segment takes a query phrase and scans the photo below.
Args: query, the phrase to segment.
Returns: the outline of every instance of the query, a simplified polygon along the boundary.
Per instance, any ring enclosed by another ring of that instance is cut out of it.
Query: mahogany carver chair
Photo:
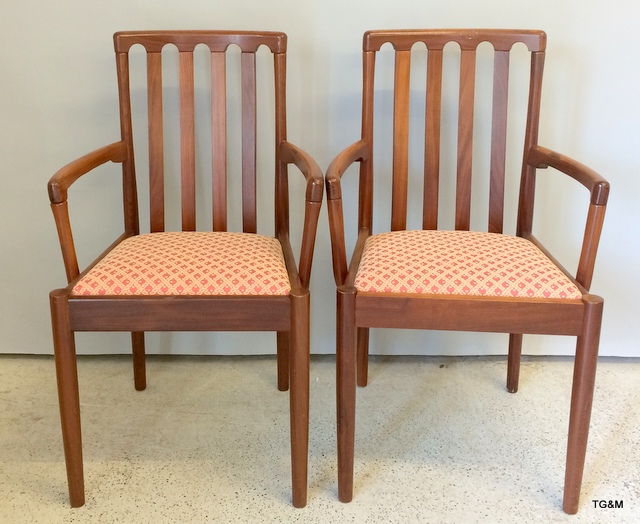
[[[326,180],[334,274],[337,287],[337,366],[339,499],[347,503],[353,496],[356,385],[367,385],[369,328],[400,328],[509,333],[507,390],[517,392],[523,334],[577,335],[569,428],[563,509],[574,514],[578,508],[593,393],[603,302],[600,297],[588,294],[610,186],[602,177],[578,162],[538,145],[541,87],[546,38],[542,31],[482,30],[373,30],[363,35],[363,67],[362,138],[341,152],[327,169]],[[535,183],[538,169],[550,167],[577,181],[591,192],[585,231],[576,275],[564,270],[532,234]],[[515,51],[524,49],[517,57],[525,60],[523,122],[526,127],[519,140],[524,146],[515,236],[503,233],[505,210],[505,174],[513,134],[507,115],[515,87],[510,85],[510,62],[515,69]],[[347,261],[345,222],[343,175],[359,162],[357,233],[351,258]],[[374,159],[378,178],[386,176],[390,193],[390,229],[373,233],[374,189]],[[483,185],[489,202],[479,226],[473,221],[471,189]],[[448,174],[453,178],[451,224],[440,230],[446,192],[440,192]],[[377,56],[386,51],[394,56],[386,61],[394,76],[386,84],[374,76]],[[416,230],[407,227],[408,210],[423,207]],[[410,72],[417,62],[422,64],[424,77],[412,82]],[[479,83],[486,89],[483,107],[476,100]],[[489,88],[475,76],[482,70],[489,74]],[[484,162],[475,162],[483,144],[488,148]],[[385,115],[384,108],[393,114],[374,126],[374,116]],[[374,91],[393,100],[374,103]],[[417,170],[420,190],[410,185]],[[422,136],[412,140],[410,133],[421,127]],[[386,123],[388,140],[373,137],[382,135]],[[417,194],[422,196],[422,202],[412,206]],[[490,67],[478,65],[488,56]],[[420,150],[415,168],[414,148]],[[414,119],[425,123],[414,127]],[[380,166],[387,157],[386,170]],[[388,151],[379,152],[389,142]]]
[[[68,287],[50,292],[52,324],[64,448],[71,506],[82,506],[85,501],[78,383],[74,333],[85,331],[131,331],[135,389],[146,388],[144,331],[276,331],[278,389],[290,391],[291,450],[293,506],[302,507],[306,505],[307,485],[309,370],[309,281],[319,211],[323,196],[323,175],[310,156],[286,140],[286,34],[278,32],[179,31],[147,32],[123,32],[114,34],[120,108],[121,139],[70,163],[51,177],[48,187],[68,280]],[[80,272],[70,224],[67,200],[68,189],[79,178],[108,161],[122,165],[124,232],[87,268]],[[137,91],[146,91],[148,115],[149,187],[149,233],[140,233],[133,144],[132,101],[134,64],[129,52],[135,47],[146,57],[146,85]],[[304,216],[301,225],[300,255],[296,263],[289,237],[289,164],[296,165],[305,177],[297,184]],[[173,93],[179,92],[179,129],[168,129],[166,116],[171,92],[163,52],[164,47],[177,49],[177,70]],[[207,125],[196,125],[196,95],[203,87],[194,80],[194,68],[204,61],[206,73]],[[200,199],[196,173],[209,172],[212,214],[200,214],[196,231],[196,194]],[[165,222],[165,203],[170,187],[180,187],[181,221],[173,232]],[[273,234],[258,234],[257,206],[264,191],[270,190],[275,213],[266,225]],[[165,134],[178,131],[177,148],[179,186],[165,186],[165,171],[169,180],[169,142]],[[240,202],[227,203],[227,175],[241,178]],[[241,209],[242,232],[227,231],[228,217],[233,209]],[[208,144],[210,170],[196,153],[202,144]],[[234,91],[230,86],[240,87],[234,112],[226,110]],[[257,159],[264,148],[271,152],[266,169]],[[240,166],[232,170],[231,162],[232,148]],[[240,121],[232,135],[232,115]],[[205,45],[204,60],[195,53]],[[259,105],[266,98],[265,108]]]

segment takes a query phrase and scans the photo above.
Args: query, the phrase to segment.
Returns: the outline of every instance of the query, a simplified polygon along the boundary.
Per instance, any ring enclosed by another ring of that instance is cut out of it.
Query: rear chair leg
[[[290,341],[289,332],[277,332],[277,364],[278,386],[279,391],[287,391],[289,388],[289,363]]]
[[[136,391],[143,391],[146,387],[146,368],[145,347],[144,332],[131,332],[132,344],[133,361],[134,377],[134,384]]]
[[[369,328],[357,328],[357,385],[360,387],[365,387],[368,382],[368,367],[369,345]]]
[[[583,332],[578,338],[574,368],[566,464],[563,509],[567,514],[577,514],[584,467],[594,388],[603,305],[602,298],[590,295],[585,298],[585,311]]]
[[[72,507],[81,507],[85,502],[79,396],[74,335],[70,328],[70,322],[67,295],[64,290],[57,290],[50,293],[54,349],[63,440],[70,502]]]
[[[298,295],[291,294],[290,364],[289,372],[290,390],[290,414],[292,481],[292,500],[294,507],[303,508],[307,502],[308,435],[309,431],[309,370],[310,348],[310,307],[309,292]]]
[[[509,334],[509,341],[508,363],[507,378],[507,390],[511,393],[516,393],[518,389],[520,368],[522,343],[523,338],[523,334]]]

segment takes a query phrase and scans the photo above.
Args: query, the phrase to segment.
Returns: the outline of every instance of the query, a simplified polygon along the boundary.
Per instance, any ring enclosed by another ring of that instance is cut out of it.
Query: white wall
[[[0,300],[0,353],[51,353],[48,291],[65,284],[64,271],[46,193],[46,180],[63,164],[85,152],[118,139],[117,103],[111,34],[120,29],[221,28],[282,30],[289,34],[289,138],[312,154],[324,170],[334,154],[358,137],[361,71],[361,36],[366,29],[434,27],[515,27],[544,29],[548,34],[548,52],[543,106],[541,143],[577,158],[603,174],[611,182],[612,190],[592,291],[606,298],[601,354],[640,357],[640,343],[634,333],[639,311],[633,299],[638,296],[640,193],[640,101],[637,95],[640,82],[640,41],[635,34],[640,18],[635,0],[622,0],[606,4],[576,0],[487,0],[415,1],[367,0],[308,2],[277,0],[271,2],[183,0],[179,2],[164,0],[58,1],[29,0],[4,4],[0,8],[0,171],[2,190],[0,241],[3,294]],[[506,352],[505,336],[387,331],[373,334],[372,350],[379,353],[478,354]],[[312,286],[312,352],[334,352],[334,295],[325,210],[320,225]],[[220,353],[265,350],[261,335],[191,334],[164,334],[150,337],[148,351],[166,353]],[[79,234],[95,231],[87,244],[96,250],[110,241],[121,222],[107,214],[108,198],[115,195],[113,186],[96,176],[79,187],[78,194],[100,193],[100,201],[79,207]],[[80,335],[78,352],[128,352],[128,337],[118,334]],[[555,337],[527,337],[524,351],[536,354],[570,353],[574,340]],[[554,205],[570,211],[586,198],[562,200],[550,186],[540,191]],[[538,222],[542,236],[553,238],[554,226],[543,211]],[[555,241],[561,256],[573,257],[562,241]]]

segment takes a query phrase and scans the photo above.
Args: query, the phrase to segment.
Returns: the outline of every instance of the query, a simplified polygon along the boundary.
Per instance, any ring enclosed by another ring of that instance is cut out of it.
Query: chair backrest
[[[275,185],[276,227],[287,226],[288,219],[282,215],[287,205],[286,166],[279,161],[277,150],[280,143],[286,139],[286,103],[285,98],[286,34],[276,32],[173,31],[153,31],[149,32],[121,32],[114,35],[119,87],[122,138],[130,147],[130,158],[125,164],[125,227],[130,231],[139,232],[139,224],[133,149],[132,98],[145,98],[131,92],[130,53],[141,45],[146,55],[146,91],[148,126],[149,204],[149,231],[154,232],[165,231],[165,201],[179,191],[181,210],[181,230],[196,230],[196,188],[209,187],[209,183],[197,181],[196,173],[211,164],[211,225],[207,227],[217,231],[227,231],[229,210],[241,208],[227,203],[227,186],[229,146],[235,146],[231,142],[241,142],[241,199],[242,231],[257,232],[257,142],[258,118],[263,112],[257,108],[258,92],[257,57],[259,48],[267,48],[273,56],[273,75],[263,75],[275,79],[275,110],[266,120],[275,120],[276,178]],[[203,82],[196,82],[194,70],[203,61],[199,59],[203,45],[209,58],[205,62],[207,74],[206,117],[202,119],[202,108],[196,104]],[[228,139],[228,114],[229,98],[232,94],[238,98],[240,124],[238,140]],[[166,64],[163,63],[167,48],[177,50],[177,79],[167,82]],[[180,186],[165,186],[165,172],[172,170],[167,164],[167,158],[176,159],[180,173]],[[165,107],[167,100],[178,101],[176,125],[167,125],[168,113]],[[239,68],[239,81],[233,85],[241,90],[241,96],[226,87],[233,79],[228,71],[234,65]],[[202,162],[196,151],[201,146],[210,152],[209,162]],[[229,60],[230,54],[240,48],[240,60]],[[178,153],[168,151],[173,144]],[[171,132],[176,139],[167,138]]]
[[[505,164],[508,133],[507,129],[510,85],[510,57],[516,44],[523,43],[530,54],[530,68],[528,88],[526,129],[523,140],[525,148],[537,141],[540,98],[546,36],[542,31],[464,30],[424,30],[370,31],[365,34],[363,45],[363,106],[362,137],[372,145],[376,128],[376,145],[373,156],[361,163],[359,211],[359,228],[372,229],[373,193],[373,159],[377,147],[386,141],[377,139],[378,127],[373,125],[377,107],[374,103],[374,87],[379,90],[375,79],[376,55],[382,53],[384,44],[391,43],[394,57],[394,82],[387,86],[387,91],[393,91],[392,156],[391,231],[407,228],[407,204],[410,178],[415,171],[410,165],[410,146],[416,146],[408,130],[415,128],[416,113],[424,124],[420,126],[423,140],[420,145],[423,177],[422,229],[438,228],[440,185],[449,171],[455,171],[455,229],[466,230],[470,229],[473,179],[481,168],[489,172],[481,179],[489,181],[487,231],[502,232],[504,219]],[[482,96],[483,102],[479,102],[476,66],[481,59],[493,64],[492,83],[482,82],[481,86],[493,94]],[[417,86],[410,73],[416,60],[421,60],[426,81]],[[487,161],[479,165],[473,157],[480,145],[488,146]],[[448,60],[460,61],[456,82],[448,78]],[[452,159],[445,167],[442,157],[449,146]],[[453,110],[445,108],[445,103],[455,106]],[[413,108],[416,99],[421,110]],[[457,86],[457,94],[450,91]],[[443,93],[443,82],[448,89]]]

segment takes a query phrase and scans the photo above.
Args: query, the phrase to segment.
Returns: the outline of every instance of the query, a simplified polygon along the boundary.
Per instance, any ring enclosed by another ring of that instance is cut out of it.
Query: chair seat
[[[115,248],[82,278],[74,286],[72,295],[287,295],[291,288],[280,243],[277,239],[250,233],[208,232],[164,232],[140,235],[127,238]]]
[[[493,233],[431,230],[407,231],[403,230],[374,235],[367,239],[355,282],[357,291],[370,292],[432,294],[535,298],[578,299],[583,295],[578,288],[544,253],[528,240],[518,237]]]

